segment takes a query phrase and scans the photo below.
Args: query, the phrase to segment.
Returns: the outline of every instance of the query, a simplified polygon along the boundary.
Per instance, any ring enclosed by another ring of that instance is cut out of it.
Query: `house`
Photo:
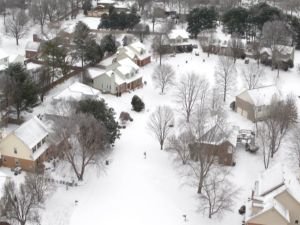
[[[54,97],[52,98],[57,101],[62,100],[81,100],[87,98],[91,98],[95,99],[100,96],[100,91],[89,86],[79,82],[75,82],[64,90]]]
[[[119,95],[124,92],[138,88],[143,86],[142,79],[142,75],[139,71],[139,67],[131,60],[129,58],[125,58],[112,64],[104,73],[97,75],[94,74],[92,81],[93,87],[100,90],[105,93],[109,93]]]
[[[182,44],[188,42],[189,38],[189,34],[186,30],[182,29],[173,29],[173,31],[172,29],[168,35],[169,41],[170,39],[170,44],[173,45],[177,45]]]
[[[39,82],[40,78],[40,76],[42,69],[42,65],[40,64],[35,63],[31,62],[29,62],[25,64],[27,70],[33,81],[38,82]]]
[[[193,48],[193,46],[189,41],[189,33],[182,29],[172,29],[169,34],[165,35],[162,35],[162,39],[161,41],[163,49],[164,47],[164,52],[169,53],[175,53],[192,52]]]
[[[146,48],[145,45],[140,42],[135,42],[127,46],[121,47],[118,50],[116,56],[116,60],[118,60],[123,59],[128,57],[129,58],[133,61],[139,66],[142,67],[150,63],[151,61],[151,55],[148,53]]]
[[[275,45],[274,47],[270,48],[265,47],[260,50],[260,62],[266,65],[272,65],[272,55],[275,55],[276,57],[275,61],[275,65],[276,69],[278,66],[279,68],[284,70],[288,70],[288,68],[292,68],[294,65],[294,59],[295,47],[280,45]]]
[[[0,49],[0,75],[3,74],[4,70],[8,67],[9,61],[9,57],[4,51]]]
[[[206,153],[216,158],[216,160],[220,165],[231,166],[235,165],[234,156],[235,151],[236,147],[237,133],[233,128],[232,131],[234,132],[229,133],[221,128],[215,120],[212,127],[212,123],[207,126],[205,134],[201,137],[199,141],[196,142],[189,145],[190,151],[190,155],[191,159],[196,161],[200,159],[198,159],[199,151],[206,151]]]
[[[19,63],[24,64],[25,57],[22,55],[16,54],[18,55],[10,55],[9,58],[9,63]]]
[[[250,201],[246,204],[246,210],[245,221],[246,225],[297,225],[300,221],[300,187],[299,182],[287,168],[280,164],[278,164],[273,167],[268,169],[259,175],[258,179],[256,180]]]
[[[272,99],[276,97],[280,99],[281,99],[281,95],[279,91],[276,86],[272,85],[269,86],[261,87],[249,90],[244,91],[240,94],[236,96],[235,106],[236,112],[240,114],[253,122],[260,120],[262,120],[266,117],[267,117],[269,113],[269,109]]]
[[[25,57],[28,58],[33,58],[37,56],[40,48],[40,42],[36,42],[28,41],[25,47]]]
[[[25,122],[18,128],[9,134],[1,140],[0,145],[0,150],[1,156],[2,166],[13,168],[18,166],[27,171],[36,171],[43,168],[43,162],[47,160],[52,154],[51,148],[47,141],[49,133],[46,127],[41,120],[34,116],[33,118]]]

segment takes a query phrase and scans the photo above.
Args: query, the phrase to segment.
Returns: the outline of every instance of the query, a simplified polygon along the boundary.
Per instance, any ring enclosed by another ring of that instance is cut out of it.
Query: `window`
[[[33,154],[36,150],[36,146],[35,145],[32,149]]]
[[[15,159],[15,162],[16,166],[19,166],[19,160],[17,159]]]
[[[4,163],[5,162],[7,161],[6,158],[2,157],[4,158],[2,158]]]
[[[42,140],[42,144],[44,144],[46,140],[45,139],[47,138],[43,138]]]
[[[258,112],[261,112],[262,111],[262,107],[260,106],[258,106],[257,109]]]
[[[41,143],[40,141],[37,145],[37,148],[40,148],[41,147]]]
[[[14,148],[14,153],[17,154],[17,150],[18,149]]]

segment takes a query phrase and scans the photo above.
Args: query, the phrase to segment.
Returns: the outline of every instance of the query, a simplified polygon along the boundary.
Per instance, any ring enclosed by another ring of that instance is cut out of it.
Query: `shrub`
[[[143,101],[142,102],[141,98],[136,95],[134,95],[131,102],[132,107],[134,111],[138,112],[142,111],[145,107],[145,105]]]

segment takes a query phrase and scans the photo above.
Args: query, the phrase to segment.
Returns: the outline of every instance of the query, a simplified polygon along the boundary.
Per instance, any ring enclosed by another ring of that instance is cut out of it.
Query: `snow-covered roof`
[[[114,55],[112,56],[111,56],[101,61],[98,65],[99,65],[105,68],[111,65],[112,64],[115,57]]]
[[[146,46],[140,42],[138,41],[133,43],[132,43],[128,46],[130,47],[137,52],[141,54],[141,53],[146,51]]]
[[[57,100],[66,99],[73,99],[78,100],[83,99],[81,98],[85,96],[88,97],[95,97],[99,96],[100,92],[100,91],[89,86],[79,82],[75,82],[67,88],[53,98],[53,99]]]
[[[266,195],[267,194],[277,188],[283,185],[284,185],[284,174],[283,169],[281,164],[279,164],[269,169],[268,169],[259,175],[259,178],[256,184],[257,184],[255,189],[255,195],[262,196]]]
[[[24,61],[25,57],[22,55],[17,54],[13,54],[9,56],[9,63],[24,63]]]
[[[283,202],[279,202],[277,196],[284,192],[288,193],[291,197],[295,199],[300,206],[300,186],[299,182],[294,175],[290,172],[288,168],[282,164],[279,163],[263,172],[260,174],[258,179],[255,184],[253,199],[247,207],[246,214],[246,221],[249,221],[253,219],[270,210],[275,210],[283,218],[288,222],[290,221],[289,208],[294,206],[287,205]],[[258,207],[262,209],[259,212],[253,213],[252,207]]]
[[[138,70],[139,68],[139,66],[135,64],[132,60],[128,58],[123,58],[125,59],[119,60],[116,62],[122,66],[125,66],[130,67],[135,70]]]
[[[169,38],[171,39],[175,39],[179,37],[184,38],[182,39],[187,39],[189,38],[189,34],[186,30],[182,29],[173,29],[168,35]]]
[[[113,0],[101,0],[97,3],[100,4],[115,4],[115,1]]]
[[[25,122],[18,128],[14,131],[14,133],[21,141],[27,145],[30,149],[37,145],[40,141],[48,135],[48,131],[46,127],[42,122],[42,121],[35,116],[33,118]]]
[[[276,96],[276,97],[281,98],[281,94],[277,87],[275,85],[271,85],[269,86],[260,87],[253,89],[244,91],[239,95],[237,96],[247,101],[249,101],[246,96],[245,94],[246,94],[250,97],[251,103],[255,105],[256,106],[270,105],[272,98]]]
[[[25,50],[28,51],[38,51],[38,50],[40,46],[40,42],[36,42],[28,41],[25,47]]]
[[[27,70],[35,70],[40,68],[43,66],[40,64],[38,64],[30,62],[26,64],[26,65]]]
[[[0,59],[2,59],[8,57],[8,54],[1,49],[0,50]]]
[[[95,67],[89,67],[87,70],[89,78],[93,79],[104,73],[106,72],[104,71],[106,70]]]

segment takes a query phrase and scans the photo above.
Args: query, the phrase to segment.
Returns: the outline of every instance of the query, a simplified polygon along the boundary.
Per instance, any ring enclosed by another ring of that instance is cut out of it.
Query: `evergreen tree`
[[[142,102],[141,98],[136,95],[134,95],[132,99],[131,104],[133,108],[134,111],[138,112],[142,111],[145,107],[145,105],[143,101]]]
[[[5,86],[4,92],[7,99],[14,107],[16,111],[17,115],[17,119],[20,119],[20,115],[22,111],[26,110],[32,107],[37,103],[38,99],[38,89],[36,84],[32,80],[29,74],[24,66],[20,63],[11,63],[5,71],[5,76],[4,80]]]
[[[85,57],[85,62],[90,64],[93,65],[94,65],[101,61],[103,57],[103,52],[100,46],[100,45],[97,44],[95,40],[90,40],[86,45]]]
[[[115,119],[115,113],[113,108],[108,107],[108,106],[103,99],[101,100],[85,99],[87,100],[82,100],[78,102],[77,111],[79,112],[91,114],[100,122],[102,122],[107,130],[107,137],[110,143],[112,144],[114,143],[116,139],[120,137],[120,131],[118,123]]]
[[[236,8],[233,8],[225,12],[222,18],[222,21],[225,26],[230,34],[235,33],[244,36],[247,30],[248,22],[248,14],[249,14],[247,9],[240,7]]]
[[[117,51],[117,47],[115,37],[111,34],[107,34],[109,35],[106,35],[102,38],[101,43],[100,45],[102,50],[104,51],[102,52],[107,52],[111,54],[115,53]]]
[[[191,11],[190,12],[187,17],[188,26],[187,31],[196,38],[199,33],[203,30],[215,28],[216,26],[218,14],[214,7],[209,8],[205,7],[203,8],[195,8]]]
[[[85,60],[86,47],[88,43],[91,39],[90,35],[90,30],[88,26],[84,23],[80,21],[76,24],[75,29],[73,34],[74,36],[73,41],[75,44],[75,52],[74,56],[79,59],[81,60],[81,62],[82,68],[83,68]]]

